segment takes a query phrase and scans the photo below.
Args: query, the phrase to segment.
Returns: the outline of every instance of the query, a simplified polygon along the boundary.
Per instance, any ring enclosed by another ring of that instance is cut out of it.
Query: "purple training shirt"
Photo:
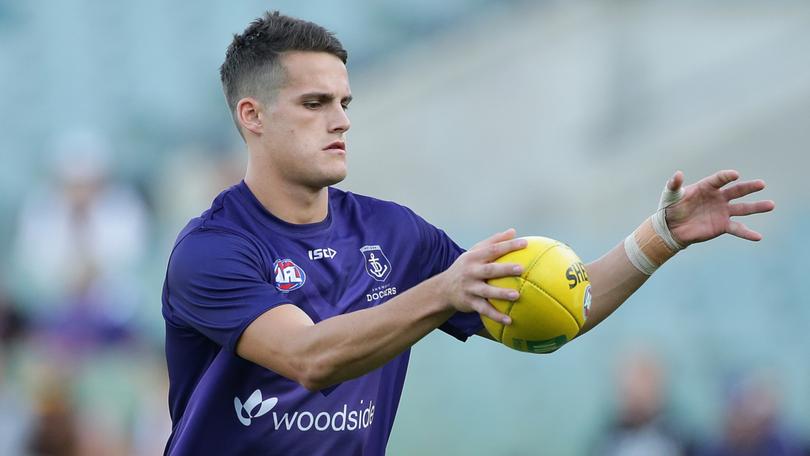
[[[243,181],[221,193],[201,216],[192,220],[180,233],[170,258],[163,291],[163,313],[166,323],[166,352],[170,382],[169,401],[173,429],[165,451],[166,455],[384,455],[402,390],[409,357],[409,350],[368,374],[315,393],[270,370],[236,356],[234,347],[245,328],[263,312],[288,302],[302,309],[315,322],[383,303],[445,269],[463,252],[448,236],[403,206],[330,188],[328,217],[320,223],[300,225],[286,223],[266,211]],[[459,313],[439,328],[463,341],[483,328],[478,315]]]

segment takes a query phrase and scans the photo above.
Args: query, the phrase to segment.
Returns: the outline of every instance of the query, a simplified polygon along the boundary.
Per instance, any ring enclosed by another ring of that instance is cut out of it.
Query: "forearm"
[[[317,390],[362,375],[380,367],[401,353],[448,319],[455,312],[443,299],[438,289],[441,285],[440,278],[435,277],[378,306],[332,317],[302,329],[288,350],[287,356],[305,363],[297,369],[304,374],[300,380],[308,389]]]
[[[628,258],[622,242],[599,259],[586,265],[586,269],[591,282],[591,294],[592,298],[589,316],[579,334],[582,335],[597,325],[611,314],[639,288],[643,285],[650,276],[644,274],[634,267]]]
[[[518,276],[523,272],[520,265],[494,262],[498,257],[526,247],[526,239],[514,239],[513,229],[492,236],[461,255],[443,272],[380,305],[328,318],[315,324],[303,310],[291,303],[272,308],[257,318],[245,329],[236,346],[237,355],[298,382],[310,390],[317,390],[342,381],[358,377],[382,366],[446,321],[456,312],[476,312],[489,318],[509,324],[509,317],[499,312],[488,303],[487,299],[514,299],[515,290],[487,285],[486,280],[502,277]]]

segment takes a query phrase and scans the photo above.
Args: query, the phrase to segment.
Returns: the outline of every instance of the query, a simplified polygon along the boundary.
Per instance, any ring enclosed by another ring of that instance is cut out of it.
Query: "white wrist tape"
[[[665,187],[660,199],[658,209],[663,209],[672,205],[680,201],[683,197],[685,192],[682,186],[676,191],[670,190],[668,184]]]
[[[629,260],[638,270],[649,276],[660,266],[684,247],[674,239],[667,225],[665,215],[665,209],[683,199],[684,191],[682,187],[677,191],[670,190],[666,185],[658,205],[658,210],[631,234],[625,239],[624,244],[625,251]]]
[[[681,250],[686,247],[676,241],[673,237],[666,222],[665,209],[680,201],[683,197],[685,192],[682,186],[676,191],[670,190],[666,184],[660,199],[658,209],[653,216],[653,226],[657,234],[662,237],[668,246],[674,250]]]

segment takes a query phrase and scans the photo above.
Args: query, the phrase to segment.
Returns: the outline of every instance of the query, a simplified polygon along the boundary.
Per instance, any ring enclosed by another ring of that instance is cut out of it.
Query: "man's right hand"
[[[476,312],[489,318],[507,325],[511,324],[511,318],[497,311],[489,302],[487,298],[515,301],[518,297],[518,291],[495,287],[488,284],[487,279],[522,275],[523,269],[521,265],[513,263],[495,263],[494,261],[508,253],[525,248],[528,242],[524,239],[515,239],[516,230],[510,229],[496,234],[478,243],[462,255],[445,271],[438,276],[442,282],[443,299],[448,305],[460,312]]]

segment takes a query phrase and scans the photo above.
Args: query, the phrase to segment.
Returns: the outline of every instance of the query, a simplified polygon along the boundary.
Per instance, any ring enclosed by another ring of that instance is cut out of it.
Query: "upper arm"
[[[312,320],[304,311],[292,304],[282,304],[263,313],[247,326],[236,345],[236,355],[280,374],[288,378],[301,382],[302,373],[306,368],[304,357],[296,348],[303,345],[302,340],[308,336],[307,331],[315,324]]]
[[[254,245],[238,235],[211,230],[192,233],[178,243],[171,256],[166,279],[166,299],[163,312],[174,321],[190,327],[227,350],[234,352],[237,341],[246,327],[262,314],[275,307],[289,303],[289,299],[270,283],[262,260]]]

